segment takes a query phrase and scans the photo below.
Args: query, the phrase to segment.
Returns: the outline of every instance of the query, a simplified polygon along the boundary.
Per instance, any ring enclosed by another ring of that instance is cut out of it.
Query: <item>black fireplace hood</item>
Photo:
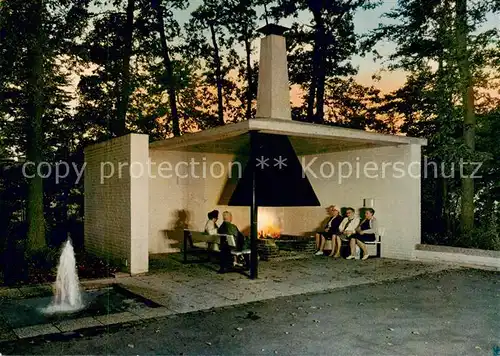
[[[252,179],[254,173],[255,179],[255,200],[256,206],[269,207],[319,206],[321,206],[312,186],[304,172],[302,166],[288,137],[284,135],[269,134],[257,132],[250,132],[250,149],[248,161],[241,177],[237,182],[236,186],[229,200],[228,205],[233,206],[252,206],[253,191]]]

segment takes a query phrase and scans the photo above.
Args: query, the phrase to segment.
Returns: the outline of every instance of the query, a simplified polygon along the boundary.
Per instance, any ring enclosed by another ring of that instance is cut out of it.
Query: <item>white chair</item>
[[[364,244],[369,245],[376,245],[376,255],[377,257],[381,257],[381,242],[382,238],[385,234],[385,228],[381,227],[382,228],[378,228],[376,236],[376,240],[372,242],[367,242]]]
[[[236,247],[236,241],[234,236],[232,235],[226,235],[228,245],[231,247]]]
[[[249,249],[245,249],[241,251],[237,251],[233,249],[231,250],[231,254],[237,256],[251,254],[251,250]],[[229,246],[234,248],[237,246],[235,237],[232,235],[226,235],[227,241]]]

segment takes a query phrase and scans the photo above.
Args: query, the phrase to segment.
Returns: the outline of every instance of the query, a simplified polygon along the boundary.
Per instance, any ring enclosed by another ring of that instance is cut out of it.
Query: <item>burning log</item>
[[[264,229],[263,229],[258,232],[258,238],[261,239],[271,238],[274,239],[279,239],[281,235],[281,232],[279,228],[273,227],[268,227]]]
[[[274,212],[267,209],[262,209],[259,211],[258,234],[258,238],[261,239],[271,238],[274,239],[279,239],[281,235],[283,223],[283,218]]]

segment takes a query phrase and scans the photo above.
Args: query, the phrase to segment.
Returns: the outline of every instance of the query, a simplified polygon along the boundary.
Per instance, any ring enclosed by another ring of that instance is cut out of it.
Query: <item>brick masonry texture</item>
[[[274,240],[264,239],[258,239],[258,252],[261,259],[265,261],[275,258],[281,257],[283,254],[283,252],[287,252],[291,251],[296,252],[307,252],[311,253],[316,250],[315,243],[315,239],[307,239],[303,237],[298,237],[294,240],[291,235],[284,239],[278,239]]]
[[[127,265],[130,258],[130,232],[131,218],[130,209],[131,205],[130,192],[131,181],[129,173],[120,175],[116,172],[112,177],[105,179],[101,177],[101,164],[108,162],[112,163],[117,169],[119,163],[130,162],[130,136],[122,136],[85,149],[85,160],[87,164],[84,177],[85,201],[85,247],[87,251],[101,257],[108,258],[122,265]],[[104,173],[110,175],[110,170],[105,168]]]
[[[146,135],[130,134],[85,148],[85,157],[86,165],[84,180],[85,198],[85,249],[92,254],[108,259],[130,273],[139,273],[147,271],[148,252],[148,174],[138,178],[130,176],[130,162],[146,162],[149,154],[148,139]]]

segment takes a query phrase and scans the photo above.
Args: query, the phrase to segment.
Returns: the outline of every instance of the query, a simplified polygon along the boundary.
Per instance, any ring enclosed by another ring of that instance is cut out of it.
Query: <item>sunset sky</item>
[[[353,62],[359,67],[359,73],[357,77],[360,84],[369,85],[373,84],[383,91],[390,91],[398,88],[404,83],[405,77],[404,73],[400,72],[385,73],[382,77],[381,81],[375,83],[372,79],[372,75],[378,72],[382,67],[380,63],[375,63],[371,56],[364,58],[358,56],[353,58]],[[396,1],[384,1],[382,5],[373,10],[363,11],[359,11],[355,17],[355,28],[357,33],[362,34],[376,28],[381,20],[382,14],[388,12],[392,7],[396,5]],[[202,0],[192,0],[190,7],[186,10],[177,12],[176,17],[178,21],[182,24],[189,20],[189,13],[198,7]],[[389,54],[394,46],[388,43],[378,47],[381,54]],[[259,42],[254,40],[253,47],[255,51],[253,55],[253,60],[258,60],[259,51]],[[305,12],[300,16],[298,20],[304,24],[310,23],[309,14]],[[284,26],[290,26],[296,19],[286,19],[279,23]],[[263,20],[259,22],[259,27],[264,26],[266,22]]]
[[[359,70],[357,77],[359,83],[365,85],[374,85],[384,92],[388,92],[398,88],[405,82],[405,75],[403,71],[387,72],[381,73],[381,80],[376,82],[372,79],[372,75],[380,72],[383,68],[383,63],[373,61],[373,56],[368,56],[364,58],[357,56],[353,58],[354,64],[358,66]],[[388,23],[388,19],[383,17],[383,14],[388,12],[397,5],[397,0],[385,0],[380,6],[375,9],[357,12],[354,19],[356,32],[359,34],[364,34],[376,28],[380,22]],[[181,24],[189,20],[189,15],[191,11],[198,7],[202,0],[192,0],[189,9],[178,12],[177,19]],[[394,49],[394,44],[390,43],[379,44],[377,48],[382,55],[389,55]],[[485,24],[484,28],[494,28],[499,22],[491,13]],[[305,24],[311,21],[308,12],[299,16],[299,21]],[[253,56],[254,61],[258,59],[258,50],[259,44],[256,40],[253,45],[255,52]],[[288,26],[297,19],[282,20],[281,25]],[[260,21],[259,27],[265,25],[265,21]]]
[[[387,72],[389,71],[380,72],[385,65],[379,61],[375,62],[370,55],[364,58],[356,55],[353,59],[353,63],[358,67],[359,71],[357,78],[359,83],[367,86],[373,85],[384,92],[388,92],[398,88],[405,82],[405,73],[401,71]],[[355,29],[358,34],[364,34],[377,27],[380,22],[387,23],[388,20],[382,16],[398,4],[396,0],[386,0],[378,7],[372,10],[358,11],[355,16]],[[189,20],[191,12],[201,4],[204,0],[191,0],[189,8],[185,10],[175,12],[176,19],[182,25]],[[394,49],[394,44],[388,42],[377,45],[377,48],[382,55],[389,55]],[[491,14],[490,14],[482,30],[498,27],[499,21]],[[299,16],[298,20],[306,25],[310,21],[310,15],[306,12]],[[254,51],[253,60],[258,60],[259,52],[259,40],[253,42]],[[288,26],[297,19],[287,19],[280,22],[281,25]],[[371,78],[375,74],[381,74],[381,80],[375,81]],[[265,21],[259,21],[259,27],[265,25]],[[94,11],[100,11],[96,9],[91,9]]]

